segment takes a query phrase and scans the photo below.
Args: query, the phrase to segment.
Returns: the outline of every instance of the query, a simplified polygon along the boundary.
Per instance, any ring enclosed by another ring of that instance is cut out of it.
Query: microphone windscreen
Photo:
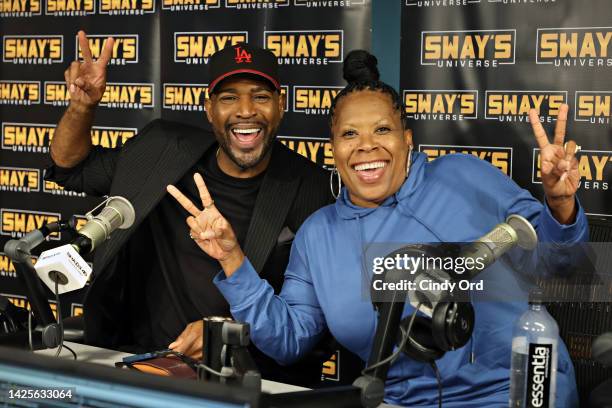
[[[528,250],[532,250],[536,247],[538,240],[537,234],[535,230],[529,221],[522,217],[518,215],[511,215],[506,219],[506,223],[516,232],[517,238],[517,245],[523,249]]]
[[[110,219],[116,220],[114,216],[109,212],[113,210],[120,215],[120,222],[117,226],[113,223],[111,231],[115,229],[115,228],[124,229],[131,227],[135,219],[135,211],[132,205],[128,200],[123,197],[119,196],[115,196],[110,198],[106,206],[103,211],[108,209],[107,213]],[[119,223],[119,220],[115,221]],[[101,212],[100,216],[103,214]]]

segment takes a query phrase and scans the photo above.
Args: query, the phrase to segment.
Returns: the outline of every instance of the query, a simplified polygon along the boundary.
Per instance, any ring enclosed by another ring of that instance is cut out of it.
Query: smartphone
[[[125,357],[122,359],[123,363],[130,364],[135,362],[142,361],[158,357],[162,355],[168,354],[168,353],[173,351],[169,349],[168,349],[163,349],[165,350],[151,352],[129,356]]]

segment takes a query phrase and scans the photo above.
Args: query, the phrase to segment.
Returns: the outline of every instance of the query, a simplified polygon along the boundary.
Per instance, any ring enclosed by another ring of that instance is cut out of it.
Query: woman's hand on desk
[[[167,190],[191,216],[186,219],[187,224],[190,228],[189,234],[199,247],[210,256],[218,261],[228,277],[243,263],[244,256],[231,225],[216,208],[202,177],[199,173],[195,173],[194,178],[202,203],[203,209],[201,210],[173,185],[167,186]]]
[[[202,359],[203,341],[203,323],[201,319],[188,324],[184,330],[175,341],[167,347],[175,351],[180,352],[192,358],[198,359]]]

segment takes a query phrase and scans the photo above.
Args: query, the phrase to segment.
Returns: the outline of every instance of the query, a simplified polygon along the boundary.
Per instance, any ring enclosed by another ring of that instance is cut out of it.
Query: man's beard
[[[237,157],[233,152],[230,146],[231,130],[227,128],[221,137],[217,137],[220,148],[221,148],[234,164],[243,170],[246,170],[255,167],[264,160],[269,152],[271,151],[276,134],[277,128],[271,129],[271,133],[266,134],[267,127],[262,127],[262,132],[266,135],[262,137],[261,153],[257,154],[258,147],[255,148],[253,152],[248,152],[242,157]]]

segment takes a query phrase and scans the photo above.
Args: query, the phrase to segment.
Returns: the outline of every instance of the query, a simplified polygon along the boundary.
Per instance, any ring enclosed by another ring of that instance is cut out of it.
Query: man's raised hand
[[[85,108],[89,109],[95,107],[101,99],[104,93],[106,84],[106,68],[111,58],[114,42],[113,38],[108,37],[98,59],[94,61],[85,32],[81,30],[78,33],[78,42],[83,58],[83,62],[78,61],[73,61],[64,73],[66,84],[70,93],[71,105],[81,108]]]

